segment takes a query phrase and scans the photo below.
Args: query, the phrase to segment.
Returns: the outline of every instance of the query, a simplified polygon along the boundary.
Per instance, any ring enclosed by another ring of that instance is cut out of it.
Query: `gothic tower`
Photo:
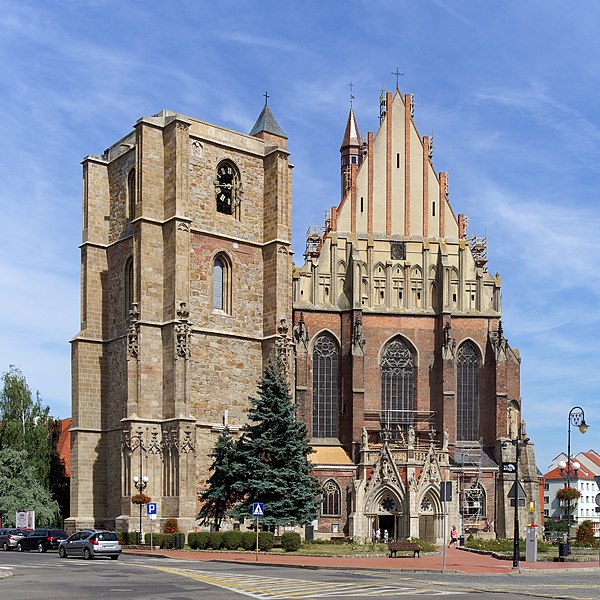
[[[226,423],[234,433],[245,423],[249,396],[253,394],[265,360],[276,344],[288,347],[281,329],[291,318],[291,170],[285,135],[266,104],[250,136],[168,111],[139,119],[132,131],[101,154],[84,158],[81,329],[72,341],[73,400],[71,516],[66,525],[71,529],[96,526],[137,529],[137,509],[130,501],[136,491],[133,477],[149,477],[145,493],[158,503],[159,516],[177,516],[183,530],[193,530],[198,509],[197,498],[209,474],[210,455],[217,436]]]

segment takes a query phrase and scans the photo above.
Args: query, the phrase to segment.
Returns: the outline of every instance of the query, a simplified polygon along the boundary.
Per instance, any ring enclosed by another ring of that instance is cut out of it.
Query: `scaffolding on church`
[[[485,269],[488,261],[487,250],[487,236],[477,236],[475,235],[468,238],[469,247],[476,265],[476,267]]]
[[[454,461],[460,468],[458,480],[459,490],[460,511],[462,519],[462,532],[478,530],[482,528],[482,522],[485,515],[485,498],[481,480],[482,463],[484,454],[482,438],[478,442],[465,444],[457,443],[454,455]]]
[[[304,256],[305,259],[316,258],[319,256],[322,246],[325,237],[331,228],[330,210],[325,210],[325,224],[322,226],[308,226],[306,234],[306,244]]]

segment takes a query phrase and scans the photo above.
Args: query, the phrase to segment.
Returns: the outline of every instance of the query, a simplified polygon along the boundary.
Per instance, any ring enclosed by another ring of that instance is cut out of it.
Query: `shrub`
[[[223,541],[223,533],[215,531],[209,533],[208,538],[207,547],[213,549],[217,550],[222,547]]]
[[[250,531],[246,531],[241,533],[241,547],[245,550],[250,550],[255,549],[256,536],[255,532]]]
[[[222,547],[229,550],[235,550],[240,547],[241,543],[241,532],[233,530],[223,532],[222,537]]]
[[[283,549],[287,552],[291,552],[296,551],[301,547],[302,543],[300,534],[295,532],[284,532],[281,537],[281,545]]]
[[[164,534],[160,533],[157,533],[153,534],[152,538],[153,545],[162,548],[164,543]]]
[[[174,548],[174,534],[172,533],[164,533],[160,535],[162,536],[162,538],[161,545],[160,543],[161,548],[167,549],[171,549]]]
[[[171,517],[166,519],[164,524],[163,531],[165,533],[175,533],[179,532],[178,523],[177,519],[173,517]]]
[[[259,550],[264,551],[269,551],[273,548],[274,542],[274,534],[270,532],[262,531],[259,534],[258,545],[259,543]]]
[[[594,540],[593,524],[591,520],[584,520],[577,529],[576,536],[577,545],[587,547],[592,547],[594,543],[595,539]]]

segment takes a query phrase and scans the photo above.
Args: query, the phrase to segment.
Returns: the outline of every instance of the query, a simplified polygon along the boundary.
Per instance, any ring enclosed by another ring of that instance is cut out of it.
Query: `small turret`
[[[350,189],[352,178],[351,174],[353,168],[356,170],[362,161],[362,140],[356,122],[355,116],[352,108],[350,108],[348,119],[342,143],[340,150],[341,154],[341,183],[342,199]]]
[[[249,134],[256,137],[275,144],[275,145],[286,148],[287,146],[287,137],[278,123],[268,105],[268,100],[269,96],[265,92],[265,104],[257,120]]]

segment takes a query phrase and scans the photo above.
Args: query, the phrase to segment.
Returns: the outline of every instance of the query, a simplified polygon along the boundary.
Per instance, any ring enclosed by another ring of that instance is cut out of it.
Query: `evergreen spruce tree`
[[[236,462],[236,450],[235,443],[227,427],[220,433],[212,453],[213,462],[210,468],[212,474],[207,482],[208,486],[199,499],[204,503],[201,508],[198,517],[203,525],[211,523],[218,532],[222,521],[228,512],[241,498],[240,494],[232,488],[237,475]]]
[[[246,499],[231,512],[236,517],[252,518],[252,502],[262,502],[265,506],[265,515],[260,522],[268,526],[289,524],[298,525],[311,523],[318,515],[320,487],[317,480],[310,474],[311,466],[307,458],[311,450],[308,443],[308,436],[305,424],[296,419],[295,409],[287,383],[284,365],[279,358],[272,358],[267,363],[264,374],[259,384],[259,398],[250,398],[252,406],[248,413],[250,424],[237,445],[235,472],[237,480],[233,487]]]

